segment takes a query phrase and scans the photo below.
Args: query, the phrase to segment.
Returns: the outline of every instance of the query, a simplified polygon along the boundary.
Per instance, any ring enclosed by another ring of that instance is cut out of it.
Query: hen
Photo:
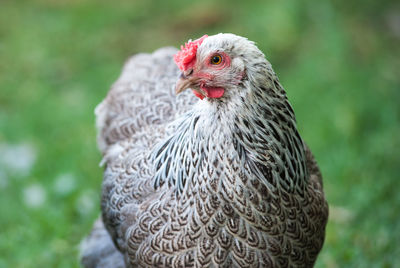
[[[328,207],[324,196],[320,171],[311,153],[297,131],[295,116],[284,91],[264,54],[248,39],[231,34],[216,34],[188,42],[179,52],[172,48],[163,48],[151,54],[138,54],[127,62],[121,75],[104,100],[96,109],[99,146],[104,156],[105,169],[101,204],[102,219],[97,221],[92,232],[82,243],[82,264],[88,267],[312,267],[323,244],[328,213]]]

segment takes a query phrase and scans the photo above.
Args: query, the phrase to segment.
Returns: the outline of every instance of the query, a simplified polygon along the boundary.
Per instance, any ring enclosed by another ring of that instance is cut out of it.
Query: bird
[[[324,242],[328,214],[328,206],[323,189],[321,172],[311,151],[299,134],[295,114],[283,88],[265,55],[253,42],[243,37],[227,32],[188,41],[180,50],[170,47],[161,48],[150,54],[143,53],[132,56],[125,64],[121,74],[105,98],[95,109],[98,146],[103,156],[104,173],[101,198],[101,216],[95,223],[91,233],[81,242],[81,262],[85,268],[118,267],[313,267]]]

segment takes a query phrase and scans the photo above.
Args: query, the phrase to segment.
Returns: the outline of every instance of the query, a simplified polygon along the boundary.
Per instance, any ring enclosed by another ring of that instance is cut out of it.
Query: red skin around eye
[[[213,68],[217,70],[224,69],[222,68],[229,67],[231,64],[231,60],[229,56],[225,53],[223,52],[219,52],[221,53],[216,53],[209,56],[206,61],[207,62],[207,66]],[[218,55],[222,56],[222,61],[220,64],[216,65],[211,63],[211,59],[216,55]]]
[[[231,60],[229,56],[225,53],[222,52],[217,54],[223,56],[222,57],[222,61],[220,64],[216,65],[211,63],[211,60],[216,54],[214,54],[210,55],[206,60],[206,65],[208,68],[209,69],[220,70],[224,68],[229,67],[231,64]],[[201,72],[201,71],[196,74],[197,77],[205,79],[211,81],[213,80],[215,76],[214,75],[207,72]]]

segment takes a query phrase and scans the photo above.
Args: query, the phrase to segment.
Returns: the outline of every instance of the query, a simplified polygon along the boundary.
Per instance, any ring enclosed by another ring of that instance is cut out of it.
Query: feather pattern
[[[229,34],[222,34],[206,38],[199,48],[197,58],[201,60],[206,52],[217,50],[241,58],[246,74],[240,82],[227,88],[224,98],[197,101],[189,91],[175,97],[173,88],[179,72],[172,59],[176,50],[169,48],[159,50],[150,55],[144,54],[135,56],[128,61],[121,76],[102,103],[96,108],[99,146],[104,156],[105,168],[102,197],[102,218],[117,250],[123,254],[126,267],[312,267],[323,244],[328,211],[322,187],[321,175],[314,158],[297,131],[295,116],[284,91],[270,65],[253,43],[244,38]]]

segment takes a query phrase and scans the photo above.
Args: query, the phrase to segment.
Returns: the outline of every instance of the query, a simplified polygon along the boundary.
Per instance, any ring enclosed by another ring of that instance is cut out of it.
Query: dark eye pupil
[[[220,57],[218,56],[214,56],[213,58],[213,62],[216,63],[218,63],[220,61]]]

